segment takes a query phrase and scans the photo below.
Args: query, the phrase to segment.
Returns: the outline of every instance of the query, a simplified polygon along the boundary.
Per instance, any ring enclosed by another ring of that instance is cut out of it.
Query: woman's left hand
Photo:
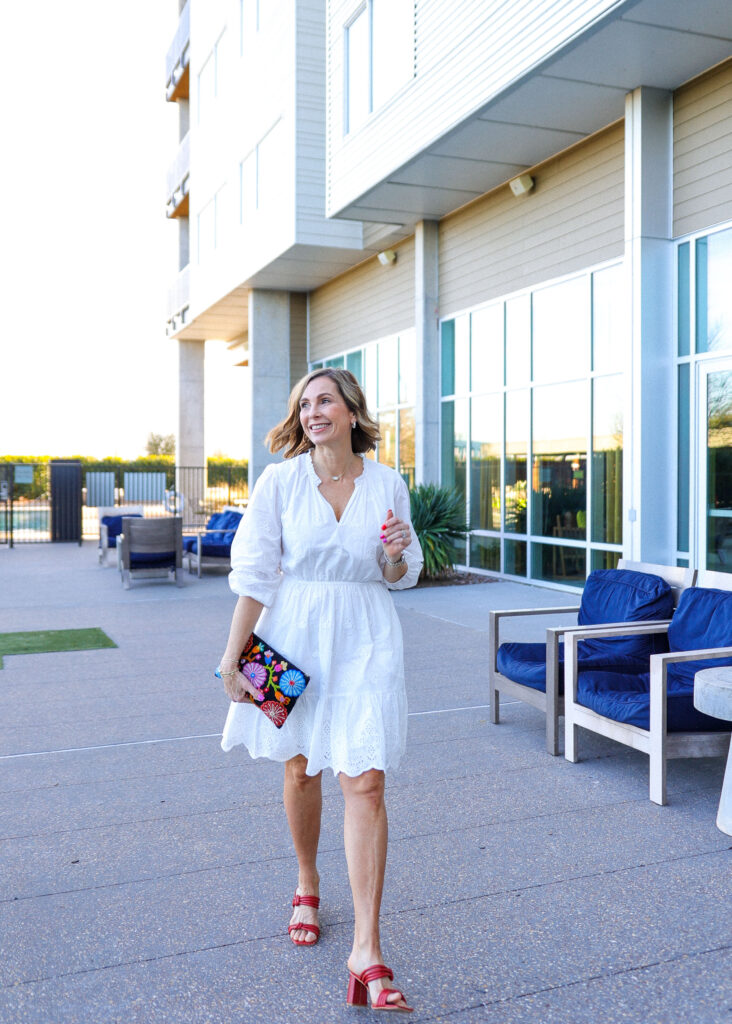
[[[385,552],[392,561],[397,561],[403,552],[409,545],[411,541],[411,532],[409,524],[395,517],[393,511],[389,509],[384,523],[381,530],[381,538]]]

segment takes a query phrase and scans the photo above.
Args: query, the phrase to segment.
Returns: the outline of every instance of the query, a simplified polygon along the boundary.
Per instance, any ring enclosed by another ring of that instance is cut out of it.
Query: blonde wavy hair
[[[287,416],[267,434],[265,442],[273,454],[284,449],[284,457],[288,459],[314,448],[314,444],[305,434],[300,421],[300,400],[310,382],[320,377],[327,377],[334,381],[346,405],[355,418],[357,426],[351,431],[352,451],[357,454],[362,454],[374,449],[381,439],[378,424],[369,414],[364,393],[357,379],[350,371],[341,368],[326,367],[310,371],[292,389],[289,399]]]

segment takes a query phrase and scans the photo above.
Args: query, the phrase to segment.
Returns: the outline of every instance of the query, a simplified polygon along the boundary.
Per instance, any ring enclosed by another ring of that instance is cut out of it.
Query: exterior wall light
[[[517,197],[528,193],[534,186],[535,182],[533,177],[528,174],[523,174],[509,182],[509,186],[513,194]]]
[[[388,249],[378,253],[378,257],[377,257],[381,265],[386,266],[396,263],[397,258],[397,254],[393,249]]]

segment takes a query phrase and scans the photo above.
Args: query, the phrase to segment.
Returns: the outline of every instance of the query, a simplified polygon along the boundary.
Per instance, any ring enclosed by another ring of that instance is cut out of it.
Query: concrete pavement
[[[145,581],[124,592],[115,568],[98,568],[93,544],[0,547],[0,631],[101,626],[119,645],[113,650],[7,657],[0,678],[0,1016],[1,1024],[239,1024],[337,1024],[360,1015],[344,1007],[352,913],[342,842],[342,800],[336,779],[324,777],[321,942],[314,949],[294,949],[286,936],[297,869],[281,804],[281,766],[251,759],[242,748],[225,756],[218,745],[227,702],[211,673],[224,642],[234,601],[223,574],[187,577],[185,588]],[[411,1020],[463,1024],[666,1022],[717,1024],[732,1021],[731,841],[714,826],[724,767],[723,758],[670,762],[668,807],[649,803],[647,760],[627,749],[584,734],[579,765],[545,754],[542,716],[522,703],[506,706],[500,726],[490,726],[487,713],[487,613],[490,608],[574,604],[576,596],[499,581],[473,586],[411,590],[394,595],[405,633],[410,707],[409,748],[401,769],[388,779],[390,842],[383,916],[384,955],[416,1010]],[[510,638],[541,639],[543,622],[508,620]],[[458,679],[445,671],[448,653],[460,652],[466,669]]]

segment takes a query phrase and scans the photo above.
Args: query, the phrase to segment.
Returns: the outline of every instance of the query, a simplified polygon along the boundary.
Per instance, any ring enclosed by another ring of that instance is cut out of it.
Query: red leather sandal
[[[347,1006],[367,1006],[369,996],[368,983],[386,977],[393,981],[393,973],[390,968],[382,964],[376,964],[367,968],[359,975],[349,969],[349,980],[347,996]],[[372,1010],[380,1010],[402,1012],[413,1012],[414,1008],[406,1005],[406,999],[403,993],[399,990],[391,988],[384,988],[379,993],[375,1002],[372,999],[371,1006]],[[405,1005],[387,1001],[389,996],[398,995],[400,999]]]
[[[320,936],[320,930],[318,926],[302,922],[288,925],[288,933],[293,944],[304,946],[312,946],[316,944]],[[320,898],[309,895],[300,895],[296,892],[292,902],[292,906],[296,907],[301,905],[308,906],[318,909],[320,904]],[[306,931],[315,935],[315,939],[311,941],[292,938],[292,933],[296,931]]]

